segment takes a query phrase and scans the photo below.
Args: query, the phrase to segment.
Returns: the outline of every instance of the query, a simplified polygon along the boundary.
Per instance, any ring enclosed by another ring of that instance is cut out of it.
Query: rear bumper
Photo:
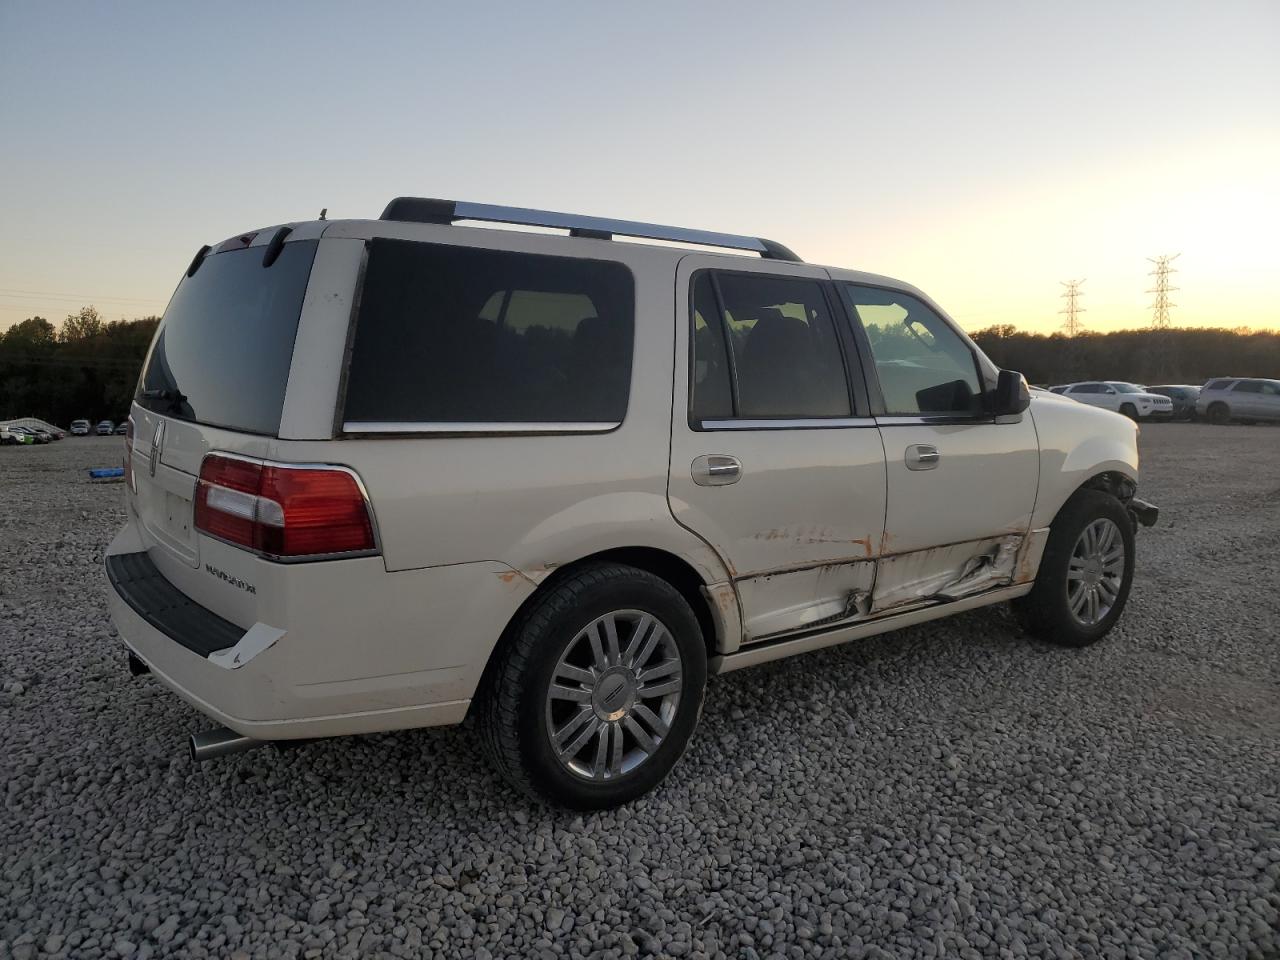
[[[380,558],[301,565],[292,571],[286,598],[277,598],[290,630],[262,622],[237,627],[190,600],[149,563],[136,522],[132,518],[108,548],[104,576],[110,614],[126,647],[161,683],[213,721],[243,735],[261,740],[305,739],[459,723],[466,715],[478,679],[507,617],[521,602],[519,578],[501,579],[501,564],[478,564],[387,574]]]

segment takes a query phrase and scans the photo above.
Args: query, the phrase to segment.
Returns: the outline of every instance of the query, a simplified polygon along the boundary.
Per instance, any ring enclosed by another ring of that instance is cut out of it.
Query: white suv
[[[1117,412],[1131,419],[1162,418],[1171,419],[1173,414],[1172,400],[1166,396],[1150,393],[1136,384],[1118,381],[1090,381],[1071,384],[1052,388],[1052,392],[1069,397],[1073,400]]]
[[[1070,647],[1098,641],[1118,619],[1131,586],[1136,522],[1155,523],[1156,509],[1137,499],[1136,427],[1126,419],[1039,392],[1033,401],[1020,374],[998,370],[920,290],[889,278],[805,264],[782,245],[756,238],[467,203],[398,198],[378,220],[304,222],[253,231],[200,250],[172,298],[143,367],[126,440],[127,521],[106,554],[109,604],[135,673],[149,672],[221,727],[192,739],[197,759],[278,741],[457,723],[473,715],[495,764],[511,782],[533,794],[580,809],[612,806],[651,790],[677,761],[697,723],[708,676],[1012,599],[1033,634]],[[561,229],[569,235],[495,228],[482,222]]]

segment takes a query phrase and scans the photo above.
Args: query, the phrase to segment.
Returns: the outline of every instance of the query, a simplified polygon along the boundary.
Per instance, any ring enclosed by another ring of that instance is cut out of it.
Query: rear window
[[[545,423],[617,425],[624,418],[630,386],[634,319],[634,293],[631,272],[620,263],[380,239],[371,244],[348,375],[344,420],[358,433],[360,423],[484,425]]]
[[[135,400],[145,408],[180,419],[250,433],[274,435],[278,432],[301,308],[318,241],[287,242],[271,267],[263,268],[263,248],[250,248],[208,255],[193,276],[184,278],[168,306],[147,359]]]

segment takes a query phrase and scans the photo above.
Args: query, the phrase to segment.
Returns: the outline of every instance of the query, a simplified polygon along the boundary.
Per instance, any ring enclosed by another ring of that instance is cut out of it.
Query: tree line
[[[64,427],[75,419],[119,421],[127,416],[143,360],[160,318],[153,316],[132,320],[104,321],[98,310],[89,305],[68,316],[58,325],[41,316],[30,317],[0,333],[0,421],[31,415]]]
[[[1280,331],[1212,328],[1142,329],[1068,336],[1020,331],[1009,324],[979,330],[972,338],[997,365],[1022,372],[1032,384],[1050,385],[1085,379],[1125,380],[1140,383],[1201,383],[1216,376],[1280,377]],[[127,415],[143,359],[160,318],[153,316],[132,320],[104,321],[98,310],[88,305],[56,325],[42,316],[29,317],[0,334],[0,421],[30,415],[64,426],[74,419],[121,419]]]
[[[998,366],[1022,372],[1031,384],[1052,385],[1083,380],[1116,380],[1147,384],[1202,384],[1211,378],[1228,376],[1280,378],[1280,331],[1212,328],[1139,329],[1099,333],[1083,333],[1071,338],[1060,333],[1042,334],[1020,331],[1008,324],[980,330],[971,337]]]

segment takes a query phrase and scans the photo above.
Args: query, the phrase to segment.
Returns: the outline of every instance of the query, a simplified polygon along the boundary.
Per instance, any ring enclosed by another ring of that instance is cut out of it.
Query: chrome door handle
[[[700,486],[711,486],[732,484],[740,480],[742,469],[741,462],[735,457],[727,455],[704,455],[696,458],[691,465],[692,480]]]
[[[908,447],[905,454],[905,462],[907,469],[917,471],[930,470],[936,468],[940,460],[940,454],[936,446],[929,444],[916,444]]]

